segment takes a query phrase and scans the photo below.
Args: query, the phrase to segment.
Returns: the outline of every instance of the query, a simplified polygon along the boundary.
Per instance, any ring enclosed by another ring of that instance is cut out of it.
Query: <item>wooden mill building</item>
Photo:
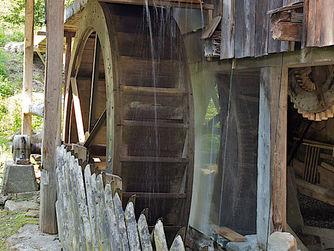
[[[291,231],[300,239],[310,232],[306,215],[310,212],[302,207],[306,197],[326,204],[327,213],[333,212],[334,200],[333,148],[334,82],[334,57],[333,0],[308,0],[300,1],[278,0],[235,0],[191,1],[93,0],[76,2],[66,9],[64,22],[61,1],[48,1],[47,38],[47,68],[42,186],[41,229],[46,232],[56,232],[54,211],[55,193],[55,146],[61,144],[79,144],[87,149],[89,157],[86,161],[95,166],[97,171],[119,176],[122,180],[122,197],[125,204],[132,195],[136,195],[136,213],[147,207],[151,210],[147,221],[151,226],[157,218],[163,217],[166,234],[173,236],[184,226],[193,249],[199,239],[217,240],[217,227],[227,227],[243,235],[256,235],[258,248],[266,250],[270,234],[275,231]],[[61,59],[63,51],[63,32],[66,38],[65,85],[61,80]],[[61,111],[63,115],[62,134],[60,130]],[[62,88],[64,95],[63,108],[61,93]],[[331,222],[326,228],[334,228]],[[334,219],[327,216],[329,223]]]

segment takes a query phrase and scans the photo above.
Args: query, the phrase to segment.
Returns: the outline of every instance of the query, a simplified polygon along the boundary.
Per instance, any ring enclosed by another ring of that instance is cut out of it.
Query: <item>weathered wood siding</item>
[[[280,52],[293,51],[295,46],[294,42],[281,41],[273,39],[270,27],[270,15],[267,15],[268,11],[282,7],[293,2],[292,0],[223,0],[223,16],[221,24],[222,36],[220,59],[252,57],[257,57]],[[330,24],[334,22],[334,0],[305,0],[304,9],[305,15],[302,47],[319,47],[330,46],[334,44],[334,29]]]
[[[306,0],[305,2],[308,15],[306,19],[307,24],[306,35],[307,39],[306,46],[309,47],[318,47],[329,46],[334,44],[334,31],[333,27],[334,17],[334,0]]]
[[[221,59],[252,57],[257,57],[284,51],[293,50],[293,46],[289,46],[289,43],[284,41],[275,41],[271,35],[268,11],[274,9],[281,7],[289,3],[289,0],[223,0],[223,18],[221,23],[222,27]]]
[[[76,158],[62,146],[57,148],[57,188],[58,198],[56,205],[57,220],[59,236],[63,250],[142,250],[149,251],[154,249],[168,251],[167,243],[162,222],[158,220],[155,226],[151,237],[147,223],[146,216],[142,213],[137,222],[135,217],[134,204],[130,199],[124,211],[118,193],[112,194],[111,185],[109,184],[103,185],[102,175],[91,174],[90,166],[88,164],[83,173],[82,168]],[[185,251],[184,245],[181,236],[177,235],[172,244],[170,250]]]

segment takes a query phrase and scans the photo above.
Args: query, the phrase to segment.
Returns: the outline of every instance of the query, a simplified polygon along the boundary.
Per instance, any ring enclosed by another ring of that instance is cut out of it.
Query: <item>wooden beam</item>
[[[258,244],[261,249],[266,250],[268,237],[274,231],[284,231],[286,223],[286,137],[287,115],[287,68],[284,66],[281,73],[281,67],[266,67],[261,70],[259,116],[258,143],[258,157],[257,212],[257,236]]]
[[[84,143],[85,141],[85,135],[83,119],[82,113],[80,100],[77,86],[77,82],[75,77],[71,77],[71,86],[73,95],[72,96],[73,101],[74,105],[74,109],[76,122],[77,128],[78,138],[80,143]]]
[[[92,75],[91,90],[90,103],[89,122],[89,130],[90,132],[93,128],[96,121],[96,102],[94,102],[96,85],[99,80],[99,74],[100,60],[101,46],[97,35],[96,34],[95,41],[94,53],[93,70]]]
[[[302,23],[278,22],[280,23],[276,24],[272,30],[272,36],[274,40],[291,41],[300,42],[302,38]]]
[[[22,134],[25,134],[31,136],[31,131],[32,117],[29,112],[29,108],[31,104],[32,100],[32,89],[33,71],[33,67],[34,35],[34,0],[26,0],[25,13],[25,37],[24,44],[25,48],[24,53],[23,79],[23,101],[22,110],[23,114],[22,125]]]
[[[56,164],[56,148],[60,143],[61,104],[62,90],[62,74],[63,44],[64,22],[64,1],[48,1],[47,8],[47,48],[46,73],[45,96],[43,144],[42,154],[43,158],[42,165],[40,203],[40,230],[45,233],[57,234],[57,225],[55,208],[55,204],[57,196],[56,187],[56,176],[55,172]]]
[[[273,231],[285,231],[286,225],[286,183],[287,145],[287,118],[288,84],[288,68],[283,66],[284,67],[275,67],[272,72],[271,91],[271,155],[272,185],[272,206],[273,214],[272,218],[273,224]]]
[[[188,1],[177,1],[173,2],[164,0],[147,0],[148,5],[150,6],[169,7],[181,8],[194,9],[213,10],[215,5],[211,4],[203,3],[201,5],[200,1],[194,0],[193,2],[192,0]],[[121,4],[140,5],[145,5],[146,1],[144,0],[98,0],[99,2],[103,2],[117,4]]]
[[[96,135],[99,131],[104,124],[105,126],[106,120],[106,108],[99,118],[93,126],[93,128],[90,133],[88,138],[87,139],[84,144],[85,147],[89,147],[92,142],[94,139]]]
[[[231,241],[232,242],[244,242],[246,241],[246,237],[243,236],[229,228],[225,227],[214,227],[213,230],[220,235],[225,238]]]
[[[330,205],[334,206],[334,190],[326,188],[316,185],[309,183],[301,179],[296,179],[297,188],[300,193],[307,196],[326,203]]]
[[[270,158],[270,147],[271,143],[270,130],[270,68],[265,68],[261,70],[261,75],[259,99],[259,114],[258,137],[258,159],[257,163],[258,167],[257,186],[257,240],[259,247],[263,250],[267,250],[267,241],[270,235],[271,231],[270,214],[271,216],[271,190],[270,185],[271,181]]]

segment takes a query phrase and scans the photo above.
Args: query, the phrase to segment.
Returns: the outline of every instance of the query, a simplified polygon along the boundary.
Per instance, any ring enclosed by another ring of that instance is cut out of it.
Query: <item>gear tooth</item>
[[[326,110],[328,118],[333,118],[334,115],[332,111],[330,110],[332,109],[327,109],[327,112]]]
[[[325,112],[321,112],[320,115],[320,119],[323,120],[327,120],[328,118],[326,110]]]
[[[309,114],[308,112],[300,112],[300,113],[303,117],[304,118],[308,118]]]
[[[321,121],[320,114],[321,113],[316,113],[315,116],[315,121]]]
[[[297,105],[294,103],[293,105],[294,109],[298,109]]]
[[[313,120],[314,122],[316,115],[315,117],[315,113],[310,113],[310,120]]]

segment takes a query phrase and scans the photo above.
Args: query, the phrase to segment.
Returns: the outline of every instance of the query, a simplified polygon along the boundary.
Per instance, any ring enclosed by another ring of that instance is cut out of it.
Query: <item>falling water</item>
[[[152,23],[151,16],[148,4],[148,0],[145,0],[145,4],[146,20],[148,27],[149,31],[150,43],[150,47],[152,66],[152,78],[154,90],[154,121],[155,145],[156,146],[155,151],[155,157],[159,157],[159,141],[158,136],[157,117],[157,97],[155,88],[157,87],[156,71],[155,56],[154,52],[155,52],[153,41],[153,36]]]

